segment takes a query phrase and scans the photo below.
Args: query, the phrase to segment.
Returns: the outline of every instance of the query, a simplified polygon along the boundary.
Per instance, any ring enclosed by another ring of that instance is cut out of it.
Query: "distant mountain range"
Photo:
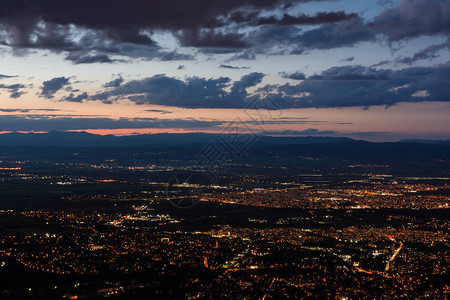
[[[150,134],[127,136],[101,135],[97,135],[84,132],[63,132],[54,131],[47,133],[9,133],[0,135],[0,146],[52,146],[75,147],[124,147],[147,146],[180,146],[198,144],[206,144],[212,140],[220,136],[216,134],[196,133],[174,134],[163,133],[161,134]],[[328,143],[352,141],[350,138],[336,137],[281,137],[260,136],[255,140],[259,144],[274,145]]]
[[[450,141],[403,140],[405,141],[377,143],[338,137],[283,137],[257,136],[244,135],[237,137],[232,135],[221,137],[244,141],[252,141],[244,151],[238,155],[221,143],[220,135],[201,133],[173,134],[154,134],[127,136],[97,135],[83,132],[51,132],[47,133],[12,133],[0,135],[0,156],[29,161],[88,162],[95,162],[99,163],[109,160],[131,165],[139,164],[158,163],[173,165],[196,163],[205,146],[212,142],[223,148],[233,161],[243,164],[269,166],[272,173],[281,166],[289,166],[295,170],[302,170],[302,172],[312,172],[318,169],[334,172],[351,164],[388,164],[395,167],[386,172],[410,175],[430,175],[448,176],[450,172]]]
[[[446,145],[450,145],[450,140],[432,140],[414,139],[410,139],[406,140],[402,140],[398,142],[414,143],[431,144],[437,144]]]
[[[84,132],[65,132],[53,131],[48,133],[14,133],[0,134],[0,146],[31,146],[35,147],[44,146],[81,147],[124,147],[147,146],[181,146],[199,144],[199,145],[206,144],[215,138],[219,138],[219,134],[195,133],[173,134],[166,133],[156,134],[149,134],[126,136],[102,135],[97,135]],[[286,137],[258,136],[255,142],[259,145],[294,145],[317,144],[357,141],[353,139],[344,137]],[[443,145],[450,145],[450,140],[424,140],[413,139],[409,140],[401,140],[400,143],[413,143]]]

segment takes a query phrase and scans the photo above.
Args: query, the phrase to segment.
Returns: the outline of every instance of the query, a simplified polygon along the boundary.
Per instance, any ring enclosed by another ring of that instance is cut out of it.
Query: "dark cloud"
[[[289,1],[287,0],[244,0],[212,1],[206,0],[192,1],[170,0],[162,2],[155,0],[130,2],[121,0],[111,0],[106,3],[102,0],[70,0],[62,2],[58,0],[30,1],[26,0],[17,0],[13,1],[0,1],[0,23],[8,33],[9,37],[2,43],[17,48],[39,48],[57,51],[76,51],[88,49],[100,50],[109,41],[122,44],[144,45],[150,47],[157,46],[145,31],[168,30],[174,32],[183,31],[180,37],[183,44],[188,45],[230,47],[229,43],[235,43],[231,38],[236,34],[222,34],[211,31],[205,35],[200,28],[208,29],[223,27],[223,18],[232,12],[243,8],[257,11],[261,9],[272,9]],[[79,41],[72,37],[79,36],[82,32],[87,34]],[[86,43],[86,39],[90,39],[90,45]]]
[[[50,112],[63,111],[59,109],[0,109],[0,112],[11,113],[27,113],[37,111],[46,112]]]
[[[231,54],[236,53],[242,51],[242,49],[226,48],[204,48],[200,49],[201,52],[202,53],[209,55],[214,55],[227,54]]]
[[[247,88],[255,86],[261,81],[264,76],[262,73],[250,73],[232,84],[230,78],[222,77],[215,79],[209,79],[194,77],[189,78],[185,81],[180,80],[162,75],[158,75],[140,80],[134,80],[123,84],[119,87],[92,96],[91,99],[98,100],[108,103],[112,103],[117,96],[120,99],[126,98],[138,104],[153,104],[194,108],[207,107],[243,107],[248,96]]]
[[[304,73],[298,72],[290,73],[282,72],[281,75],[283,78],[295,80],[304,80],[306,77]]]
[[[389,106],[401,102],[440,101],[450,101],[450,65],[442,65],[435,67],[420,67],[397,70],[388,70],[359,66],[352,66],[334,67],[314,76],[308,78],[297,85],[286,84],[275,88],[271,87],[260,89],[264,92],[268,92],[271,98],[281,107],[339,107],[384,105]]]
[[[171,52],[161,52],[163,51],[159,52],[159,59],[162,61],[169,61],[188,60],[192,60],[196,57],[193,55],[189,54],[185,54],[179,53],[175,51]]]
[[[392,62],[388,60],[383,60],[385,61],[382,61],[373,65],[372,66],[372,67],[376,67],[390,64]]]
[[[45,131],[60,130],[58,131],[73,130],[104,129],[121,129],[128,128],[132,129],[147,128],[196,128],[194,129],[209,128],[225,124],[220,121],[207,121],[179,119],[134,118],[126,118],[116,119],[97,117],[57,117],[45,115],[32,116],[16,115],[0,115],[0,128],[4,131]]]
[[[239,95],[243,97],[247,96],[247,94],[246,89],[250,87],[254,86],[261,82],[264,76],[264,74],[256,72],[254,72],[249,74],[242,77],[241,80],[235,82],[232,86],[230,94],[235,94]]]
[[[91,31],[75,30],[72,34],[77,40],[76,47],[70,48],[68,49],[64,47],[60,49],[69,53],[66,57],[67,60],[71,60],[75,63],[105,63],[124,62],[124,59],[113,58],[111,57],[124,56],[131,58],[143,58],[148,60],[157,59],[164,61],[187,60],[192,60],[194,55],[179,53],[175,51],[165,51],[155,44],[143,44],[117,41],[113,40],[103,32],[95,31]]]
[[[248,49],[250,50],[245,50],[235,55],[231,58],[230,57],[229,61],[240,60],[255,60],[258,53],[253,49]]]
[[[53,95],[69,83],[69,78],[63,77],[58,77],[52,79],[48,81],[44,81],[43,84],[41,95],[46,98],[53,98]]]
[[[85,92],[76,96],[72,93],[67,97],[63,99],[70,102],[75,102],[80,103],[84,100],[88,98],[88,94]]]
[[[107,55],[103,54],[97,55],[79,55],[81,54],[77,52],[69,54],[66,58],[66,60],[74,61],[72,62],[75,64],[81,64],[102,63],[111,63],[117,61],[112,59]]]
[[[10,85],[4,84],[0,84],[0,89],[4,89],[7,90],[10,94],[10,98],[14,99],[18,98],[22,95],[26,93],[26,92],[20,90],[25,88],[25,85],[21,84],[8,84]]]
[[[237,22],[245,23],[259,22],[259,28],[241,39],[247,43],[250,49],[236,55],[235,59],[252,59],[259,54],[270,54],[270,49],[284,47],[280,53],[280,50],[272,54],[301,54],[308,50],[319,49],[329,49],[341,47],[350,47],[360,42],[369,41],[374,41],[381,32],[392,41],[424,35],[450,34],[450,2],[439,0],[404,0],[399,6],[390,9],[386,9],[369,24],[364,21],[360,16],[343,12],[329,13],[320,13],[315,16],[303,16],[295,17],[285,14],[280,18],[275,16],[260,18],[254,13],[236,13],[231,17]],[[306,26],[299,29],[298,25],[314,24],[314,22],[321,26],[308,30]],[[429,53],[436,50],[430,48]],[[354,59],[343,60],[349,62]],[[424,55],[419,53],[419,58]]]
[[[165,110],[152,109],[150,110],[144,110],[147,112],[154,112],[164,114],[170,114],[173,112]]]
[[[374,20],[372,26],[375,30],[383,32],[392,41],[397,41],[403,39],[424,35],[446,34],[450,33],[450,1],[436,0],[403,0],[398,6],[391,9],[386,9],[378,16]]]
[[[135,44],[123,42],[115,41],[103,32],[90,30],[89,31],[83,30],[74,30],[71,33],[73,39],[77,39],[76,46],[68,49],[63,47],[62,50],[69,52],[66,58],[68,60],[74,61],[74,63],[79,62],[94,60],[105,63],[119,61],[110,57],[112,55],[128,56],[134,58],[144,58],[151,59],[159,56],[159,47],[153,44],[149,45]]]
[[[397,70],[379,69],[357,65],[333,67],[322,72],[308,77],[303,77],[301,73],[285,74],[303,81],[297,84],[269,85],[256,88],[265,75],[261,73],[251,73],[234,82],[227,77],[213,78],[208,79],[195,77],[187,78],[185,81],[163,75],[158,75],[140,80],[133,80],[107,91],[90,96],[89,100],[96,100],[110,104],[120,100],[127,99],[138,104],[151,104],[191,108],[244,108],[253,101],[268,97],[276,104],[276,108],[304,108],[349,107],[353,106],[368,107],[376,105],[384,105],[388,107],[400,102],[445,101],[450,101],[450,64],[433,67],[422,67],[408,68]],[[249,88],[254,88],[253,93],[249,93]]]
[[[342,59],[341,62],[350,62],[354,61],[355,58],[353,57],[347,57],[349,58]]]
[[[8,89],[12,90],[15,89],[24,88],[25,86],[21,84],[9,84],[11,85],[0,84],[0,89]]]
[[[249,67],[241,67],[229,65],[222,64],[218,67],[228,69],[249,69]]]
[[[12,76],[8,75],[0,74],[0,79],[13,78],[18,77],[16,76]]]
[[[249,16],[248,22],[253,22],[259,25],[266,25],[270,24],[283,25],[314,25],[328,23],[335,23],[357,17],[357,14],[347,14],[342,11],[337,12],[323,12],[319,13],[314,16],[301,15],[299,16],[293,16],[285,13],[282,18],[278,18],[274,16],[268,17],[263,17],[255,20],[255,16]]]
[[[313,128],[309,128],[304,130],[299,131],[295,130],[272,131],[265,131],[264,134],[267,135],[280,135],[295,136],[299,135],[303,136],[306,135],[310,136],[327,135],[334,135],[340,133],[336,131],[323,130],[325,131]]]
[[[12,84],[8,85],[0,84],[0,88],[6,89],[15,90],[23,88],[25,88],[25,85],[21,84]]]
[[[189,30],[185,29],[180,32],[177,36],[182,46],[190,47],[205,48],[221,48],[225,49],[229,48],[234,49],[240,49],[249,47],[250,45],[245,39],[245,35],[243,34],[231,32],[232,33],[225,33],[213,29],[203,30],[196,30],[198,29]]]
[[[414,56],[401,58],[397,60],[398,62],[410,65],[413,64],[418,61],[423,60],[431,60],[438,57],[437,53],[441,50],[444,49],[450,49],[450,38],[445,42],[440,44],[434,45],[432,45],[420,51],[415,53]]]
[[[104,83],[104,87],[109,88],[116,88],[120,86],[124,81],[125,80],[121,77],[119,77],[115,79],[105,84]]]
[[[285,125],[304,124],[313,124],[332,123],[327,121],[307,120],[290,120],[290,121],[274,119],[275,120],[265,120],[264,123],[266,125]],[[240,122],[243,123],[251,125],[255,125],[255,120],[251,120],[249,121],[244,121]]]
[[[359,42],[366,41],[374,39],[375,35],[374,32],[367,28],[361,18],[353,18],[337,24],[329,24],[323,25],[318,28],[307,31],[300,35],[295,37],[295,39],[299,44],[301,48],[312,49],[328,49],[347,46],[351,46]]]
[[[259,54],[301,54],[308,50],[317,49],[327,49],[352,46],[359,42],[374,40],[378,33],[382,33],[392,41],[423,35],[450,34],[450,2],[441,0],[404,0],[396,7],[386,9],[369,24],[356,14],[343,11],[328,12],[319,12],[315,15],[293,14],[287,11],[297,3],[320,0],[235,0],[221,1],[199,0],[136,1],[110,0],[106,6],[103,0],[45,0],[41,1],[17,0],[14,1],[0,1],[0,30],[5,34],[1,35],[0,43],[20,50],[27,49],[45,49],[62,53],[75,64],[102,63],[111,63],[124,60],[117,60],[115,55],[126,56],[134,58],[159,59],[165,61],[194,59],[194,55],[175,52],[165,52],[151,37],[152,33],[160,31],[172,33],[182,46],[199,48],[202,52],[211,54],[226,53],[236,53],[235,59],[253,59]],[[404,58],[404,63],[411,63],[422,58],[427,59],[432,56],[431,51],[427,53],[417,53],[416,57]],[[309,25],[319,26],[312,29]]]
[[[286,55],[284,54],[299,55],[307,51],[318,49],[329,49],[343,47],[350,47],[360,42],[369,41],[374,39],[376,35],[372,29],[368,28],[362,19],[358,17],[353,17],[335,24],[329,23],[310,29],[310,27],[300,28],[296,25],[275,25],[262,26],[248,34],[245,38],[246,43],[250,45],[248,49],[234,56],[231,60],[246,59],[244,60],[255,59],[257,55],[265,55],[269,54],[276,55]]]
[[[357,14],[348,14],[343,11],[333,12],[320,12],[313,16],[309,16],[303,14],[296,16],[286,13],[284,13],[281,17],[276,15],[268,16],[261,16],[257,11],[239,10],[241,11],[236,11],[230,14],[227,21],[239,24],[241,26],[244,24],[253,26],[268,25],[313,25],[329,23],[335,23],[357,17]]]
[[[10,94],[10,98],[12,99],[16,99],[20,97],[25,94],[26,94],[26,92],[17,90],[12,90]]]
[[[164,51],[151,37],[152,33],[160,31],[172,33],[182,46],[199,48],[204,52],[212,51],[225,53],[238,52],[247,48],[261,47],[269,45],[258,39],[264,32],[247,39],[250,31],[265,29],[266,34],[279,27],[291,27],[299,34],[298,25],[316,25],[327,24],[331,26],[360,19],[356,14],[348,14],[343,11],[331,12],[320,12],[315,15],[294,15],[284,12],[295,3],[321,1],[317,0],[241,0],[216,1],[204,0],[170,0],[162,2],[157,0],[137,1],[110,0],[106,5],[103,0],[69,0],[65,1],[53,0],[34,1],[24,0],[0,1],[0,27],[6,33],[0,43],[19,49],[45,49],[57,52],[70,52],[66,59],[78,64],[91,63],[111,63],[115,61],[111,58],[111,54],[152,59],[157,58],[163,60],[186,60],[193,59],[192,55]],[[348,44],[352,41],[364,39],[361,27],[359,32],[336,36],[330,46]],[[311,36],[305,36],[306,47],[314,47]],[[296,43],[284,35],[283,43]],[[326,29],[329,34],[336,34],[345,29],[341,27],[333,33]],[[270,40],[278,40],[274,34]],[[351,23],[349,26],[359,25]],[[337,40],[344,40],[341,44]]]
[[[118,0],[109,0],[106,6],[103,0],[88,0],[66,1],[51,0],[39,1],[17,0],[13,1],[1,1],[0,6],[0,18],[5,19],[15,25],[20,19],[23,23],[25,18],[30,20],[39,19],[51,24],[67,25],[72,24],[87,28],[101,28],[118,40],[131,41],[135,43],[149,43],[140,32],[141,28],[179,29],[204,27],[208,28],[221,26],[221,22],[217,18],[240,8],[247,7],[255,9],[272,8],[287,2],[282,0],[236,0],[220,1],[200,0],[196,1],[168,0],[163,2],[154,0],[133,2]]]
[[[268,48],[274,45],[287,44],[285,43],[294,44],[298,44],[299,40],[299,36],[301,31],[297,26],[289,25],[284,26],[265,26],[254,32],[247,38],[247,41],[252,43],[255,48]]]
[[[393,1],[389,0],[379,0],[378,3],[381,6],[391,6],[393,5]]]
[[[69,116],[60,114],[10,114],[15,112],[22,113],[37,111],[51,112],[52,110],[16,109],[18,110],[4,111],[11,113],[7,115],[0,115],[0,128],[4,131],[45,131],[60,130],[58,131],[73,130],[104,129],[128,129],[161,128],[200,129],[215,129],[222,131],[224,126],[230,125],[229,122],[218,120],[199,120],[191,118],[185,119],[169,119],[147,118],[122,118],[116,119],[99,116],[93,116],[73,115]],[[278,120],[268,121],[267,124],[276,125],[303,124],[313,124],[332,123],[325,121],[316,121],[305,118],[281,118]],[[323,131],[311,128],[303,131],[295,131],[301,135],[318,135],[331,134],[330,131]],[[145,110],[148,112],[156,112],[168,115],[171,111],[161,110]],[[241,121],[250,126],[254,125],[254,121]],[[288,131],[283,131],[285,135]]]
[[[388,80],[392,72],[391,70],[380,70],[369,68],[359,65],[353,66],[333,67],[324,71],[320,74],[311,76],[310,79],[319,80],[381,80]]]

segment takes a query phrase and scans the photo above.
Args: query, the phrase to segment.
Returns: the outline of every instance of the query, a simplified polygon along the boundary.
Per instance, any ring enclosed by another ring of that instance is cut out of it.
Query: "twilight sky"
[[[450,1],[434,0],[336,0],[332,1],[306,0],[90,0],[0,0],[0,132],[70,130],[106,134],[121,134],[172,132],[220,132],[238,116],[251,131],[273,135],[342,136],[375,141],[393,141],[412,138],[450,139]],[[261,126],[254,126],[250,120],[256,103],[270,106],[269,118]]]

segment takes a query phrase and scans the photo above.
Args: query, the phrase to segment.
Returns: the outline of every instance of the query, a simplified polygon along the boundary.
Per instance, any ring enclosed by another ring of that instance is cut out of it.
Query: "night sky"
[[[281,0],[62,0],[0,0],[0,132],[86,131],[90,133],[123,135],[141,133],[221,132],[236,117],[250,121],[249,110],[255,102],[270,103],[271,113],[263,127],[248,124],[252,131],[268,135],[297,136],[342,136],[373,141],[396,141],[402,139],[450,139],[450,1],[430,0],[287,1]]]

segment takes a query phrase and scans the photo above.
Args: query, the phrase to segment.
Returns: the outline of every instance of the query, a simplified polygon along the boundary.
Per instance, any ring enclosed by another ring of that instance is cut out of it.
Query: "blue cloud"
[[[46,81],[44,81],[41,93],[42,96],[46,98],[53,98],[53,95],[69,83],[69,78],[63,77],[59,77]]]
[[[91,99],[98,100],[108,103],[113,103],[117,95],[121,99],[125,97],[138,104],[153,104],[193,108],[206,107],[218,107],[222,108],[243,107],[249,95],[246,89],[257,85],[265,75],[261,73],[251,73],[244,76],[238,81],[231,83],[230,77],[222,77],[215,79],[208,79],[196,77],[192,77],[184,81],[162,75],[158,75],[140,80],[133,80],[111,90],[107,91],[91,96]]]

